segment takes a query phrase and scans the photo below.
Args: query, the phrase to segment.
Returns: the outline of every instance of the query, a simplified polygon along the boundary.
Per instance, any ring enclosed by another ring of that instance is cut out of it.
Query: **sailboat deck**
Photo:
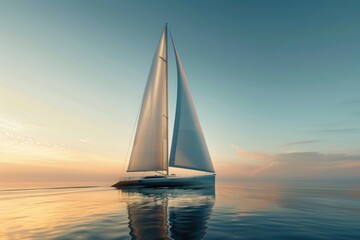
[[[214,185],[215,179],[215,174],[209,174],[211,175],[188,176],[189,177],[171,176],[161,176],[157,177],[151,176],[147,178],[145,177],[135,177],[121,178],[121,180],[112,186],[117,188],[132,187],[181,187],[192,186],[201,187],[210,185]]]

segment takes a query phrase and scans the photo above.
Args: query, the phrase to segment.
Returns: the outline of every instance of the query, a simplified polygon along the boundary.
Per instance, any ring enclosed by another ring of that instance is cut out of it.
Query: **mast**
[[[166,84],[166,121],[167,121],[166,126],[166,158],[168,161],[169,157],[168,144],[169,140],[168,127],[168,42],[167,44],[168,32],[167,34],[168,28],[167,23],[166,21],[165,28],[165,38],[166,46],[165,44],[166,52],[166,82],[165,80]],[[167,164],[166,175],[169,175],[169,164]]]

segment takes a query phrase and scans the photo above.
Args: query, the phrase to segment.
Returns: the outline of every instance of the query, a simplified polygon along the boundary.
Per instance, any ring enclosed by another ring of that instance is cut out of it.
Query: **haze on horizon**
[[[265,180],[360,180],[360,30],[360,1],[180,1],[26,1],[14,0],[0,3],[0,160],[0,183],[41,181],[45,182],[66,181],[77,182],[116,181],[120,174],[134,133],[134,126],[154,51],[164,24],[168,22],[179,52],[217,174],[220,181]],[[169,94],[170,134],[173,126],[176,93],[176,73],[173,52],[169,52]]]

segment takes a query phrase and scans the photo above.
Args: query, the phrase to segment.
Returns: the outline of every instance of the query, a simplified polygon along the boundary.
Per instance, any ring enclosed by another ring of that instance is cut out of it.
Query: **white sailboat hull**
[[[123,179],[111,186],[117,188],[140,187],[147,187],[151,188],[158,187],[183,187],[200,188],[205,187],[214,186],[215,182],[215,174],[208,174],[210,175],[190,176],[185,177],[173,176],[161,176],[153,177],[133,178],[129,178]]]

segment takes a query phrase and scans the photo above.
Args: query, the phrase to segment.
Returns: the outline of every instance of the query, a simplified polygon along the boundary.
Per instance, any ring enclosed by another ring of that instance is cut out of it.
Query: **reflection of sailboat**
[[[210,218],[215,199],[215,195],[214,188],[207,188],[205,189],[188,190],[176,189],[153,189],[149,190],[143,189],[125,189],[121,190],[128,200],[127,206],[129,217],[130,236],[134,239],[202,239],[206,236],[207,230],[207,223]]]
[[[191,199],[183,202],[179,202],[174,206],[169,207],[169,216],[170,234],[171,238],[176,239],[203,239],[207,232],[207,223],[210,218],[212,209],[214,204],[214,196],[208,196],[200,200]]]
[[[130,235],[133,239],[150,239],[152,235],[152,237],[156,236],[156,239],[167,239],[168,234],[167,211],[167,199],[163,199],[159,200],[154,198],[147,198],[139,202],[129,202],[127,206],[128,212],[129,221]]]
[[[167,26],[165,26],[158,46],[154,56],[151,69],[144,94],[132,151],[127,172],[156,171],[166,171],[166,173],[159,176],[149,176],[138,178],[130,178],[122,179],[112,186],[120,188],[127,186],[148,186],[152,187],[165,186],[184,186],[207,185],[214,185],[215,179],[215,173],[202,130],[195,109],[182,65],[177,51],[173,42],[177,66],[178,78],[178,82],[176,112],[173,137],[169,161],[168,160],[168,77]],[[206,172],[212,174],[188,177],[182,177],[169,175],[169,166]]]

